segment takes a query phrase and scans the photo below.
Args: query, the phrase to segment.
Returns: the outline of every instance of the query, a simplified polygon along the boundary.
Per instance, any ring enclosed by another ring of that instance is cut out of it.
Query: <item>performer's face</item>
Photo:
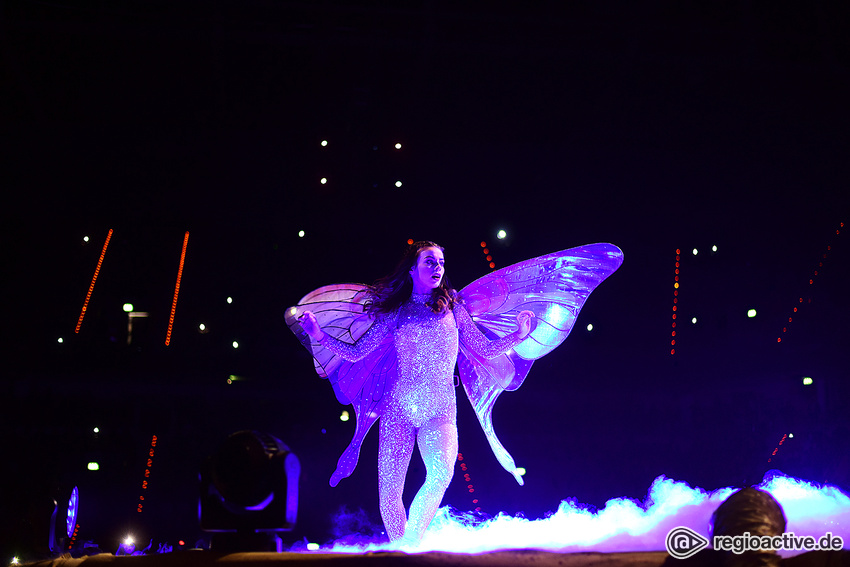
[[[426,293],[438,287],[442,280],[444,273],[444,257],[441,249],[434,247],[428,247],[421,250],[418,255],[416,264],[410,271],[414,288],[414,293]]]

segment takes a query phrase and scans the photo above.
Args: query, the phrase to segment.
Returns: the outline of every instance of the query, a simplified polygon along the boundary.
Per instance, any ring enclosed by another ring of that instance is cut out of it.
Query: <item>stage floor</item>
[[[602,553],[591,552],[566,554],[536,550],[504,550],[478,554],[461,554],[441,552],[433,552],[409,554],[401,552],[370,552],[361,554],[341,553],[290,553],[254,552],[225,554],[203,551],[188,551],[142,556],[117,556],[107,553],[80,558],[62,557],[33,564],[39,567],[168,567],[174,566],[209,567],[235,567],[268,563],[284,563],[288,565],[317,567],[325,565],[332,565],[340,567],[379,566],[447,566],[546,567],[550,566],[575,567],[660,567],[669,556],[666,552]]]

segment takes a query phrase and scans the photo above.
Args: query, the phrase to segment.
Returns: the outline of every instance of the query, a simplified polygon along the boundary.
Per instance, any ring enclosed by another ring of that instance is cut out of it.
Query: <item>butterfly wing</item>
[[[364,303],[368,295],[367,287],[360,284],[337,284],[320,288],[306,295],[294,306],[286,310],[285,320],[290,329],[313,356],[315,369],[320,376],[329,380],[340,403],[353,405],[356,419],[355,433],[352,440],[340,458],[330,482],[333,487],[343,478],[350,476],[356,466],[363,439],[383,411],[383,398],[387,384],[393,383],[397,370],[397,359],[391,336],[387,337],[373,352],[357,362],[350,362],[343,359],[312,339],[301,327],[299,320],[304,311],[311,311],[315,316],[322,330],[340,340],[351,343],[355,342],[372,326],[373,320],[365,311]]]
[[[520,311],[529,310],[535,313],[532,332],[510,352],[489,360],[483,359],[461,344],[459,363],[461,381],[497,459],[522,484],[513,459],[497,438],[492,423],[492,409],[501,391],[517,389],[525,379],[533,361],[547,354],[564,341],[570,332],[581,309],[591,292],[623,263],[623,252],[614,245],[603,243],[574,248],[524,261],[490,273],[465,287],[459,294],[473,320],[486,336],[491,339],[504,336],[516,329],[516,316]]]

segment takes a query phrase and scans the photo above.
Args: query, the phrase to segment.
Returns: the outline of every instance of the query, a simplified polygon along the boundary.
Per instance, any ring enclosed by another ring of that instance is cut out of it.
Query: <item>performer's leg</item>
[[[405,480],[415,441],[415,430],[411,424],[394,419],[385,413],[380,419],[379,426],[378,473],[379,481],[379,496],[380,510],[386,531],[391,541],[399,540],[404,536],[406,513],[402,498]]]
[[[423,425],[418,432],[417,443],[426,468],[426,479],[411,505],[410,514],[404,538],[416,542],[421,539],[434,516],[451,481],[458,452],[457,428],[455,422],[435,421]]]

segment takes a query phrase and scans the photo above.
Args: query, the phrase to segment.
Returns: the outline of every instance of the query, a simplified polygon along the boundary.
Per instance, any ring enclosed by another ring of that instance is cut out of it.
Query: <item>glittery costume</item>
[[[378,318],[365,334],[354,344],[345,343],[326,334],[321,345],[347,360],[355,363],[377,348],[388,334],[392,335],[398,362],[398,372],[396,381],[388,386],[388,393],[382,413],[379,441],[379,488],[382,516],[391,539],[397,539],[405,534],[405,514],[402,502],[403,485],[416,438],[427,470],[426,480],[411,506],[410,527],[415,537],[421,536],[434,514],[451,479],[457,454],[456,401],[453,383],[453,372],[457,357],[459,333],[469,348],[479,356],[492,358],[512,348],[521,341],[514,333],[490,342],[476,327],[463,307],[458,305],[450,312],[436,314],[426,305],[431,293],[422,295],[415,294],[395,312]]]
[[[427,470],[426,482],[412,503],[408,533],[420,538],[433,515],[450,480],[457,452],[456,403],[452,385],[452,371],[456,358],[463,386],[499,462],[522,484],[515,462],[494,434],[491,411],[500,393],[520,387],[533,361],[551,351],[567,337],[584,302],[597,285],[622,265],[622,252],[611,244],[593,244],[528,260],[490,273],[469,285],[458,293],[463,305],[444,315],[433,314],[416,295],[394,312],[373,318],[362,311],[368,292],[365,286],[354,284],[326,286],[309,294],[286,312],[286,323],[312,354],[317,372],[330,380],[340,403],[353,404],[357,419],[354,436],[331,479],[331,486],[353,473],[364,436],[380,416],[379,481],[381,508],[388,534],[395,540],[405,533],[401,492],[418,426],[418,442]],[[328,338],[319,343],[311,339],[300,326],[298,318],[304,311],[311,310]],[[516,329],[516,313],[530,309],[536,316],[532,332],[519,343],[511,333]]]

